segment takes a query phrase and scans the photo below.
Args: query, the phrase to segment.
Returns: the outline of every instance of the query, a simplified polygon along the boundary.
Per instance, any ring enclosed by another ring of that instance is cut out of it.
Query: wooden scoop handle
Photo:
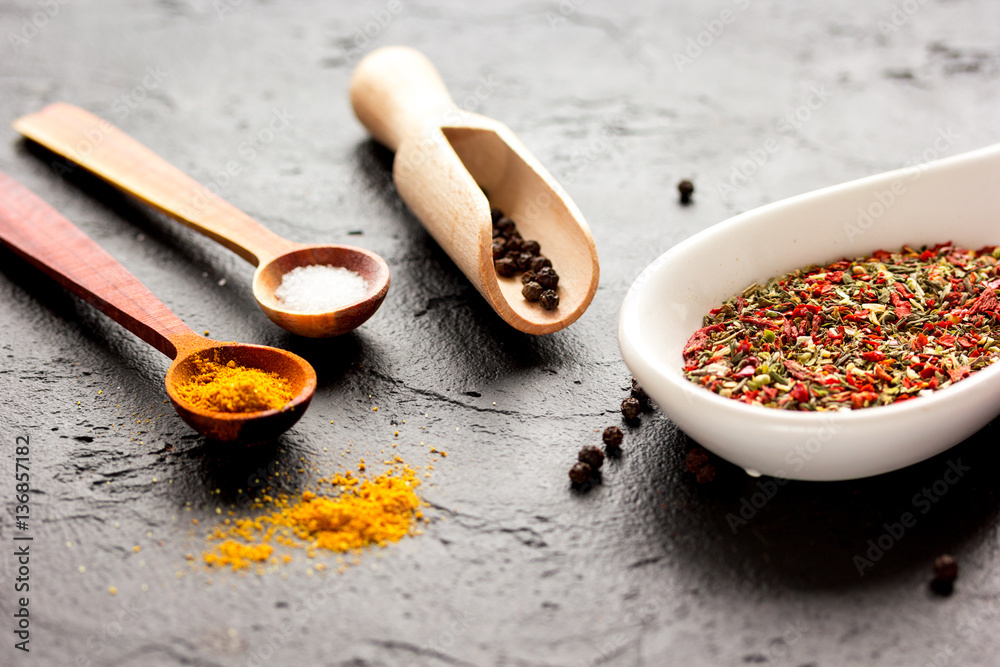
[[[12,124],[18,132],[77,164],[228,248],[256,266],[299,246],[278,236],[204,186],[194,180],[110,123],[82,109],[63,103],[54,103],[36,113],[19,118]]]
[[[175,358],[180,350],[203,346],[203,339],[189,328],[126,269],[78,228],[30,191],[5,174],[0,173],[0,242],[142,339],[171,358]]]
[[[422,53],[407,47],[391,46],[377,49],[362,59],[354,71],[350,84],[350,99],[356,115],[377,141],[395,152],[405,137],[420,131],[429,121],[440,124],[442,115],[456,107],[439,74],[431,62]]]

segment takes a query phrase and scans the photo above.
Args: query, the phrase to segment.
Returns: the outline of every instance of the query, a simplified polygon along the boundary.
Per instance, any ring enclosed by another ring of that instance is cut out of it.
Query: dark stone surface
[[[253,304],[250,266],[221,248],[84,177],[56,175],[48,156],[3,133],[0,169],[21,180],[107,248],[194,328],[221,338],[285,346],[315,363],[321,385],[303,421],[273,446],[223,452],[199,440],[164,403],[165,358],[2,251],[0,257],[0,493],[5,511],[0,527],[0,663],[50,665],[579,665],[602,664],[964,665],[996,663],[999,580],[996,424],[935,459],[880,478],[837,484],[797,483],[769,486],[720,461],[714,483],[698,485],[683,463],[691,442],[657,411],[626,427],[623,455],[605,462],[601,486],[572,492],[566,473],[582,443],[598,444],[630,386],[615,340],[617,310],[629,283],[650,260],[698,230],[759,204],[906,164],[926,151],[952,154],[1000,141],[1000,4],[986,0],[896,3],[663,2],[415,3],[284,3],[249,0],[48,3],[58,10],[28,39],[11,41],[46,3],[0,1],[0,125],[58,99],[103,115],[205,184],[232,159],[243,169],[221,194],[277,232],[300,242],[356,242],[385,256],[394,281],[382,311],[356,333],[332,341],[299,340],[274,327]],[[346,84],[357,53],[394,42],[421,48],[437,64],[458,103],[506,122],[565,185],[591,224],[603,264],[601,285],[588,314],[564,332],[539,339],[517,334],[497,318],[401,204],[390,181],[391,156],[368,140],[346,104]],[[431,521],[423,535],[362,556],[360,567],[308,577],[304,559],[264,576],[205,573],[184,560],[203,548],[205,531],[258,473],[279,461],[287,488],[310,483],[310,469],[377,459],[399,428],[399,452],[414,465],[427,464],[430,443],[449,452],[423,488]],[[30,436],[32,462],[31,655],[12,650],[12,448],[18,435]],[[861,577],[854,562],[906,511],[917,519]],[[962,570],[950,598],[929,590],[933,558],[944,551],[956,554]],[[291,114],[287,127],[248,160],[239,144],[262,130],[275,111]],[[958,461],[969,470],[932,503],[918,497]],[[727,519],[755,500],[760,484],[776,493],[733,532]],[[742,156],[767,156],[749,179],[731,177]],[[697,185],[692,206],[678,206],[675,184],[686,177]],[[703,53],[678,66],[674,58],[700,39]],[[375,35],[357,50],[354,40],[367,26]]]

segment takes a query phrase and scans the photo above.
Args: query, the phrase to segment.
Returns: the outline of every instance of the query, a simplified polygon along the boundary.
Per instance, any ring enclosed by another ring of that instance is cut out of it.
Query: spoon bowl
[[[316,385],[316,376],[311,366],[300,357],[284,350],[259,345],[224,343],[206,340],[207,344],[176,358],[167,371],[165,382],[168,395],[174,408],[184,421],[201,434],[218,441],[264,442],[275,438],[296,423],[311,401]],[[223,364],[233,361],[238,365],[274,373],[288,381],[294,398],[279,409],[245,413],[227,413],[200,409],[188,404],[178,395],[177,388],[189,380],[196,369],[194,361],[208,358]]]
[[[214,341],[197,334],[189,328],[119,263],[79,229],[32,193],[9,177],[0,172],[0,242],[80,297],[87,301],[143,340],[174,360],[167,372],[165,381],[167,393],[177,413],[199,433],[216,441],[254,443],[272,439],[292,426],[308,407],[317,384],[315,371],[306,360],[290,352],[265,346]],[[232,360],[242,366],[274,373],[290,382],[293,398],[279,409],[241,413],[208,411],[191,405],[178,394],[177,388],[191,377],[195,360],[208,357],[225,364]]]
[[[655,403],[691,437],[710,450],[752,473],[807,480],[844,480],[888,472],[934,456],[970,436],[1000,413],[1000,364],[993,365],[953,385],[914,400],[884,406],[832,412],[797,412],[753,406],[719,396],[683,378],[682,350],[708,311],[755,282],[760,283],[798,268],[871,254],[875,249],[897,250],[905,244],[916,247],[947,241],[970,248],[1000,244],[1000,145],[938,161],[877,175],[777,202],[724,221],[673,247],[644,270],[629,289],[620,311],[618,336],[623,360]]]
[[[348,245],[310,246],[291,242],[275,234],[204,186],[198,183],[111,124],[84,110],[64,103],[55,103],[34,114],[18,118],[13,125],[21,134],[82,167],[188,226],[222,244],[259,268],[254,277],[253,292],[260,308],[276,324],[295,334],[307,337],[329,337],[343,334],[359,326],[372,316],[382,303],[390,283],[389,269],[384,260],[373,252]],[[365,298],[329,312],[304,313],[285,309],[273,295],[283,274],[294,267],[320,263],[347,268],[360,274],[369,288]]]
[[[361,248],[343,245],[326,246],[305,246],[282,254],[258,267],[253,277],[253,292],[259,306],[270,319],[281,327],[302,336],[316,338],[342,334],[357,328],[379,308],[387,293],[390,281],[389,269],[384,260],[376,254]],[[275,291],[281,284],[284,275],[295,268],[310,265],[328,265],[346,268],[358,274],[364,279],[367,290],[363,299],[345,304],[330,312],[303,312],[287,309],[275,295]]]

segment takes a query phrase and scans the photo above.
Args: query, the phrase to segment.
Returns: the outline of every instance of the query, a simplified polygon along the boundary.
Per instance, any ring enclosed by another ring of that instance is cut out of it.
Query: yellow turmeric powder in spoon
[[[294,398],[289,381],[275,373],[242,366],[231,360],[226,364],[214,360],[200,358],[194,360],[195,372],[176,388],[177,395],[192,407],[216,412],[233,413],[255,412],[281,408]]]

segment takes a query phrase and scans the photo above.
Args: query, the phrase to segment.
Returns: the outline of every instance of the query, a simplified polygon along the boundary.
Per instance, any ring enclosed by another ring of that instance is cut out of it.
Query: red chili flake
[[[948,369],[947,373],[949,377],[952,382],[956,382],[970,374],[971,368],[970,366],[960,366],[953,369]]]
[[[885,355],[881,352],[877,351],[869,351],[862,354],[862,358],[866,361],[877,362],[881,361],[885,359]]]
[[[710,334],[721,330],[725,327],[721,323],[704,327],[695,332],[688,341],[682,353],[685,360],[690,362],[690,358],[698,352],[705,348],[705,344],[709,341]]]
[[[983,290],[978,298],[973,302],[968,311],[969,315],[980,313],[990,315],[997,317],[1000,306],[995,293],[992,289],[987,288]]]
[[[957,341],[958,345],[964,348],[971,348],[976,346],[976,341],[967,335],[960,337]]]
[[[853,392],[850,397],[852,405],[855,409],[865,407],[866,404],[877,399],[877,394],[870,391]]]
[[[902,319],[910,315],[912,311],[911,305],[908,301],[901,299],[899,295],[892,293],[890,296],[890,300],[894,308],[894,312],[898,319]]]
[[[894,378],[889,374],[886,371],[881,365],[875,365],[875,374],[877,378],[886,382],[893,382]]]
[[[791,397],[797,401],[804,403],[808,402],[810,399],[810,393],[807,387],[803,383],[799,382],[793,386],[790,392]]]
[[[919,376],[923,379],[927,379],[935,376],[935,373],[940,370],[931,365],[927,365],[924,369],[919,372]]]

